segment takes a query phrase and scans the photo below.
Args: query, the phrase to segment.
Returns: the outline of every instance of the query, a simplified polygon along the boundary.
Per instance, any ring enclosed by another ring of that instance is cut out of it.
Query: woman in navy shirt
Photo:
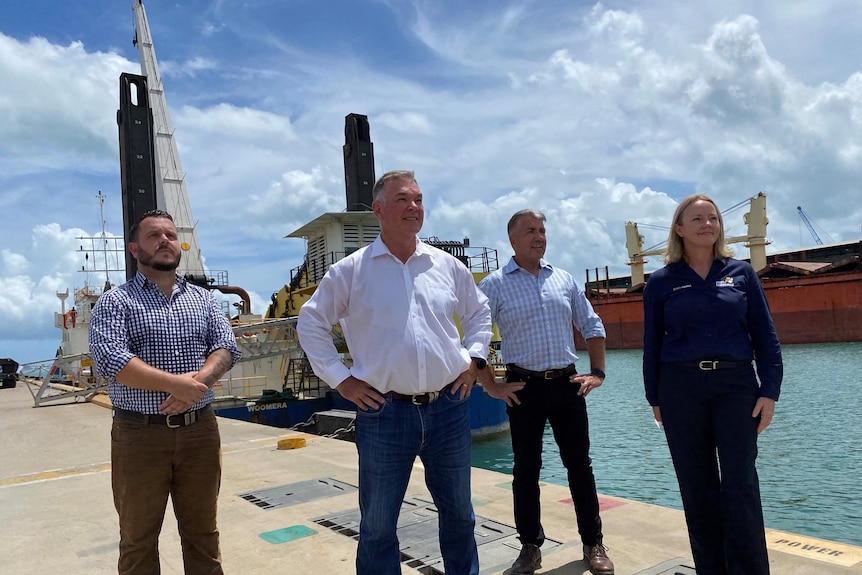
[[[757,435],[770,424],[779,395],[783,369],[780,347],[760,280],[749,263],[734,259],[725,242],[722,218],[714,202],[704,195],[694,195],[683,200],[675,211],[664,267],[651,275],[644,291],[644,347],[643,368],[646,397],[653,409],[655,420],[663,425],[679,483],[697,575],[767,575],[769,570],[758,478],[756,470]]]

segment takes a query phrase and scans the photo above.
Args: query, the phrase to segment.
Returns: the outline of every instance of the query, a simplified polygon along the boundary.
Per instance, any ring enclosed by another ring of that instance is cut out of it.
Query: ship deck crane
[[[801,219],[805,224],[817,245],[823,245],[823,242],[815,230],[812,224],[807,216],[803,210],[801,206],[797,206],[797,210],[799,215]]]

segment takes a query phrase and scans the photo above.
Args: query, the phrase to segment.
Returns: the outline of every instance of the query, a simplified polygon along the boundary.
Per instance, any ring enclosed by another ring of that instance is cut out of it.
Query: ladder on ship
[[[296,397],[320,397],[324,396],[329,387],[315,374],[307,357],[303,353],[301,356],[290,359],[287,372],[285,378],[283,389],[291,389]]]

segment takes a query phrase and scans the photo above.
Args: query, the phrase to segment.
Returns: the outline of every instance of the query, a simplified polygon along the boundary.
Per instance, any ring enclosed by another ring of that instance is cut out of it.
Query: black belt
[[[703,371],[710,371],[724,369],[733,369],[745,366],[750,364],[750,361],[711,360],[701,360],[703,361],[683,362],[680,364],[687,367],[697,368]]]
[[[439,399],[441,395],[449,389],[451,385],[451,383],[438,391],[409,395],[411,394],[403,394],[392,391],[388,392],[383,396],[388,400],[410,402],[415,405],[427,405]]]
[[[506,364],[506,371],[521,376],[528,378],[550,380],[556,379],[568,376],[576,373],[576,369],[574,363],[562,368],[540,371],[528,370],[520,367],[515,364]]]
[[[176,428],[196,423],[204,415],[212,411],[211,403],[197,410],[172,415],[150,414],[146,414],[114,407],[113,412],[113,417],[120,420],[148,425],[164,425],[169,428]]]

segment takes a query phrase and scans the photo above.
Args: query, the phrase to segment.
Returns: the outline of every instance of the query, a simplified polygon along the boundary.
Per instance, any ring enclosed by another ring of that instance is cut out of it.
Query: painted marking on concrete
[[[19,485],[35,483],[97,473],[110,470],[111,466],[110,463],[100,463],[81,467],[45,471],[2,479],[0,479],[0,488]]]
[[[767,547],[772,550],[788,553],[807,558],[847,567],[852,566],[862,561],[862,548],[850,545],[774,530],[767,530],[766,536],[767,540]]]
[[[509,482],[500,483],[495,485],[495,486],[503,489],[510,490],[512,489],[512,481],[507,481]],[[543,487],[547,485],[547,484],[543,482],[539,482],[539,487]]]
[[[259,537],[272,544],[280,544],[300,539],[317,534],[317,531],[302,525],[296,525],[272,531],[261,533]]]
[[[620,506],[624,505],[628,503],[627,501],[607,498],[600,495],[598,496],[600,511],[604,511]],[[574,505],[573,498],[567,498],[559,501],[561,503],[570,505]]]

